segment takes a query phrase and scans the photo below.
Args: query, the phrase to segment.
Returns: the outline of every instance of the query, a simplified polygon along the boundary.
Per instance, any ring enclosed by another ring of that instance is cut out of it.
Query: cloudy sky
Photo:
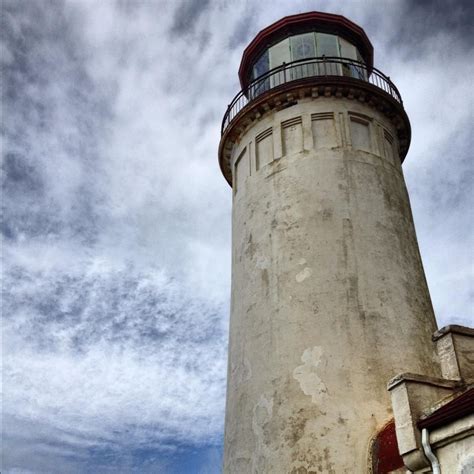
[[[3,207],[3,429],[3,471],[7,473],[218,473],[220,469],[225,396],[226,354],[230,277],[231,192],[216,164],[221,119],[227,105],[239,88],[237,72],[242,50],[259,30],[282,16],[315,9],[343,14],[364,27],[375,48],[375,65],[392,78],[400,90],[413,127],[412,145],[404,165],[425,268],[439,325],[454,323],[473,324],[473,248],[472,81],[472,7],[461,1],[361,1],[101,0],[4,0],[0,57],[2,65]]]

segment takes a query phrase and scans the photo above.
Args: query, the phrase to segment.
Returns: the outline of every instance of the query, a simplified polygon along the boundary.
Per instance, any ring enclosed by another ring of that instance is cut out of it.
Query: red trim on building
[[[251,71],[252,66],[260,54],[271,45],[289,36],[310,31],[317,31],[323,33],[328,33],[338,35],[346,39],[357,47],[367,66],[370,72],[373,66],[373,47],[363,29],[343,16],[319,12],[309,12],[295,15],[287,16],[260,31],[257,35],[244,51],[239,70],[239,76],[242,89],[245,89],[250,79]]]
[[[474,413],[474,388],[471,388],[455,398],[428,416],[420,420],[417,425],[421,429],[426,428],[430,430],[436,429],[437,427],[442,426]]]
[[[404,463],[399,451],[395,429],[395,424],[393,420],[379,432],[374,441],[372,447],[373,470],[374,474],[386,474],[403,467]]]

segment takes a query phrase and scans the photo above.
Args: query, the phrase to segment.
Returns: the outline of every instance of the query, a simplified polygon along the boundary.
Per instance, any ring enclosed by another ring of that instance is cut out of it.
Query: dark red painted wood
[[[373,471],[376,474],[386,474],[404,466],[403,460],[399,452],[395,429],[395,424],[393,420],[380,431],[375,439],[372,447]]]
[[[421,429],[426,428],[430,430],[434,429],[440,426],[442,426],[474,413],[474,388],[472,388],[459,395],[451,401],[434,412],[430,415],[420,420],[417,425]]]

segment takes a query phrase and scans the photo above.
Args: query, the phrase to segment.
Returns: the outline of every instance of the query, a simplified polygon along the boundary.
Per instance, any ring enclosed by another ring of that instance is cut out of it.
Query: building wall
[[[434,443],[434,451],[439,461],[442,473],[450,473],[469,474],[474,472],[474,414],[463,418],[439,428],[430,433],[430,442]]]
[[[456,440],[444,446],[437,449],[436,452],[440,465],[442,473],[473,474],[474,470],[474,433],[462,439]]]
[[[367,473],[370,439],[393,416],[385,382],[401,371],[439,375],[430,337],[436,326],[417,244],[408,197],[397,152],[396,132],[388,118],[363,103],[334,97],[301,100],[298,104],[264,116],[243,134],[233,153],[233,221],[232,292],[224,467],[225,473]]]

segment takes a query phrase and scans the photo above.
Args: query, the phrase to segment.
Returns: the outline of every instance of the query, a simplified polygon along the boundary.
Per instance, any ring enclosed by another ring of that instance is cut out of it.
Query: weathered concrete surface
[[[461,380],[467,383],[474,383],[474,329],[456,325],[451,325],[442,328],[433,335],[433,339],[435,342],[437,351],[440,361],[442,373],[443,377],[452,379]]]
[[[345,98],[305,99],[281,111],[269,113],[244,132],[233,153],[234,179],[232,292],[224,465],[225,473],[368,473],[370,439],[393,416],[385,382],[400,372],[414,372],[436,376],[440,374],[430,338],[436,326],[420,257],[407,193],[397,153],[396,134],[390,120],[367,105]]]
[[[469,474],[474,472],[474,413],[454,422],[444,426],[430,433],[430,442],[441,467],[441,472],[446,473],[451,473]]]

